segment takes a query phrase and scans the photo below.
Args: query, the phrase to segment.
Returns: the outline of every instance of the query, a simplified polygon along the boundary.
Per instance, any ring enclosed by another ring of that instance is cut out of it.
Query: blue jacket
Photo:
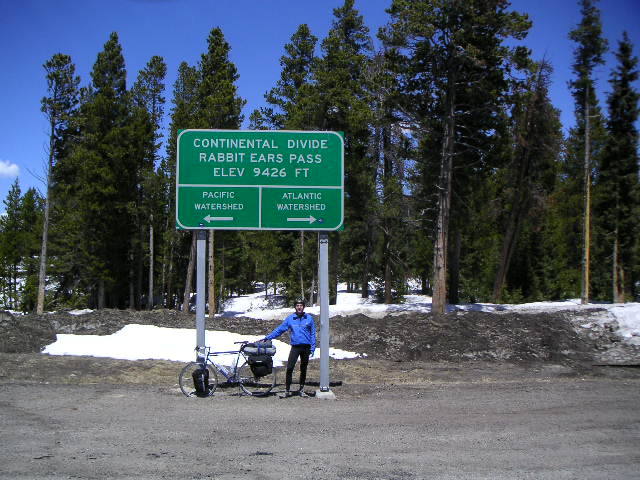
[[[284,319],[281,325],[280,325],[264,338],[270,340],[278,337],[288,330],[290,334],[291,344],[296,345],[307,344],[311,347],[310,352],[312,356],[316,347],[316,332],[313,318],[310,314],[304,313],[302,317],[298,317],[296,313],[292,313]]]

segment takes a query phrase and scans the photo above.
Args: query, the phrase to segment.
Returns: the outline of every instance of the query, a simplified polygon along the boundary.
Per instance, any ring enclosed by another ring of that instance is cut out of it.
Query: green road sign
[[[208,130],[182,130],[178,136],[176,183],[176,221],[179,228],[189,229],[310,230],[336,230],[342,227],[344,207],[344,145],[342,137],[335,132]]]

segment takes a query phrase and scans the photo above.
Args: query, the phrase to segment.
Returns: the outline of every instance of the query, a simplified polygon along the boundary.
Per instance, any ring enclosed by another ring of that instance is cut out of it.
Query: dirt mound
[[[332,320],[332,344],[360,352],[365,352],[373,358],[385,358],[393,360],[448,361],[472,360],[541,361],[585,360],[590,359],[594,352],[601,349],[616,340],[614,336],[603,331],[601,335],[592,338],[576,329],[569,313],[546,313],[524,314],[517,313],[458,312],[445,315],[410,313],[376,320],[360,315]]]
[[[9,353],[40,352],[44,346],[56,341],[56,330],[50,322],[35,315],[27,316],[15,316],[8,312],[4,311],[0,311],[0,352]]]
[[[510,312],[495,313],[477,312],[456,312],[445,315],[411,313],[374,319],[361,314],[331,319],[331,346],[364,354],[370,358],[400,361],[451,361],[474,360],[523,361],[551,361],[555,362],[591,360],[597,353],[608,349],[619,340],[609,328],[596,332],[577,328],[580,322],[588,321],[589,316],[601,315],[604,310],[594,309],[578,313],[570,312],[525,314]],[[77,315],[66,312],[51,314],[17,316],[6,315],[0,318],[0,353],[39,352],[47,345],[55,341],[55,333],[89,334],[106,335],[114,333],[127,324],[140,324],[179,328],[194,328],[195,318],[193,314],[185,314],[172,310],[136,311],[106,309]],[[236,317],[207,320],[206,328],[212,330],[226,330],[249,335],[263,335],[272,330],[280,322]]]

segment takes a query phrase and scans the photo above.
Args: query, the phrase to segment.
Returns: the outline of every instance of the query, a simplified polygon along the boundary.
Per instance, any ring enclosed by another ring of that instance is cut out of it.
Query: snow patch
[[[104,336],[58,334],[56,342],[46,347],[44,352],[53,355],[84,355],[132,360],[149,359],[163,359],[184,362],[195,359],[194,347],[196,343],[196,329],[178,329],[135,324],[126,326],[115,334]],[[555,302],[538,302],[515,305],[479,303],[454,305],[447,306],[449,311],[475,311],[498,312],[504,311],[529,312],[555,312],[563,310],[588,310],[599,308],[604,309],[602,316],[590,316],[590,322],[579,326],[586,329],[602,327],[606,324],[618,327],[617,333],[625,343],[640,346],[640,303],[614,304],[581,304],[579,298]],[[359,293],[348,293],[342,285],[338,292],[337,304],[329,307],[329,316],[362,314],[372,318],[382,318],[387,315],[400,315],[407,312],[417,312],[428,313],[431,308],[431,297],[417,294],[407,295],[403,304],[387,305],[376,303],[373,297],[363,299]],[[266,296],[263,292],[231,298],[225,303],[225,312],[220,315],[231,317],[247,317],[266,320],[282,319],[292,312],[292,307],[273,308],[282,303],[281,297]],[[206,344],[214,351],[238,351],[234,342],[256,340],[263,337],[246,336],[224,331],[206,331]],[[275,365],[281,365],[288,357],[290,346],[282,341],[274,340],[277,350],[274,360]],[[343,359],[362,357],[367,354],[351,352],[330,348],[329,357]],[[219,356],[219,362],[230,366],[235,359],[234,354]],[[319,317],[319,306],[308,306],[306,312]],[[86,309],[69,312],[75,315],[92,312]],[[318,359],[321,351],[317,348],[313,359]]]
[[[86,335],[58,334],[56,342],[45,347],[43,353],[53,355],[65,355],[103,357],[130,360],[157,359],[184,362],[195,360],[196,330],[160,327],[149,325],[128,324],[117,332],[110,335]],[[242,335],[230,332],[207,330],[205,334],[205,344],[211,347],[211,351],[237,352],[239,346],[235,342],[259,340],[264,337]],[[289,357],[290,345],[275,339],[276,352],[273,365],[280,366]],[[338,359],[360,358],[360,354],[339,349],[329,348],[329,357]],[[216,362],[228,366],[234,365],[236,356],[233,352],[216,357]],[[320,359],[319,347],[317,348],[312,359]]]

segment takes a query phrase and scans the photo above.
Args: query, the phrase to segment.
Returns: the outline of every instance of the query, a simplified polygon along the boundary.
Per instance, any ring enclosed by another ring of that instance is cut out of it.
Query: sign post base
[[[320,389],[316,390],[315,398],[327,400],[336,400],[336,395],[330,390],[324,391]]]

